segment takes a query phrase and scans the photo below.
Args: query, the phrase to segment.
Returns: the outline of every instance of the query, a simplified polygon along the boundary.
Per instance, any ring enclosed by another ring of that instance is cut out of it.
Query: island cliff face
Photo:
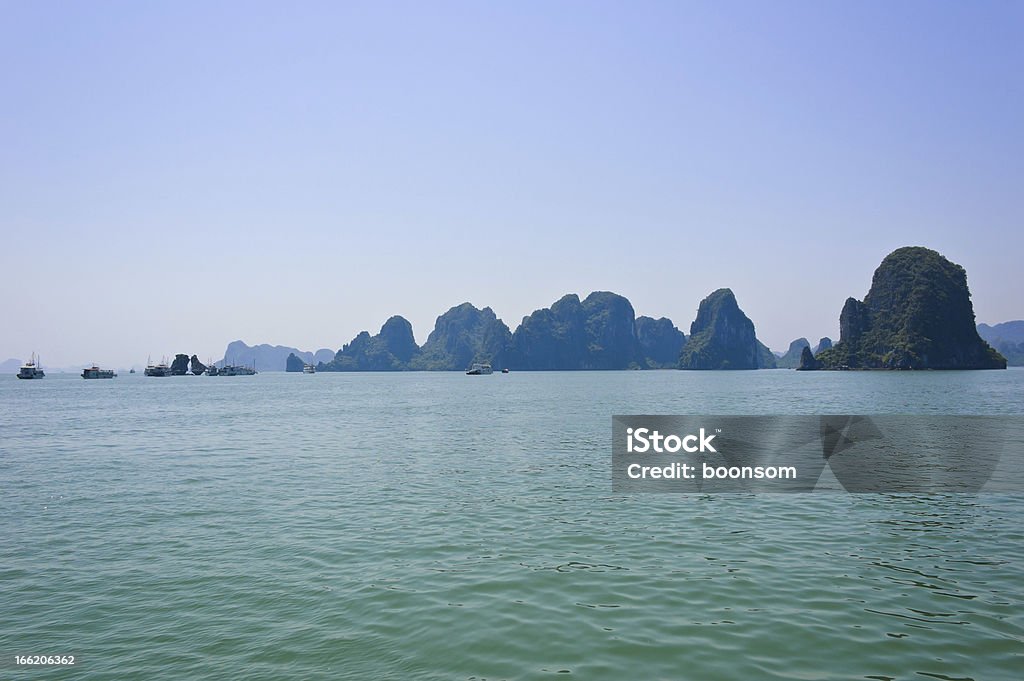
[[[680,355],[679,368],[702,370],[775,368],[775,359],[764,345],[757,340],[753,323],[740,309],[731,289],[718,289],[700,303],[697,316],[691,326],[690,335]]]
[[[550,307],[538,310],[525,318],[512,337],[509,352],[509,365],[514,369],[543,370],[623,369],[640,366],[640,345],[637,337],[633,307],[625,297],[609,292],[592,292],[582,303],[576,294],[567,294]]]
[[[185,354],[177,354],[170,367],[169,373],[173,376],[183,376],[188,373],[190,357]]]
[[[285,372],[303,372],[304,368],[305,362],[293,352],[288,355],[286,359],[286,363]]]
[[[193,354],[190,359],[190,363],[191,371],[193,375],[200,375],[204,374],[207,370],[207,366],[198,359],[197,355]]]
[[[664,317],[657,319],[640,315],[635,321],[636,332],[640,354],[644,359],[645,365],[649,368],[675,368],[678,364],[679,355],[686,340],[685,334],[675,326],[670,319]]]
[[[488,306],[481,310],[467,302],[450,309],[437,318],[434,329],[416,356],[410,361],[410,368],[417,370],[459,370],[469,368],[474,362],[489,363],[498,369],[506,365],[506,353],[511,341],[511,331]]]
[[[408,369],[408,363],[417,353],[419,349],[415,341],[411,324],[401,316],[393,316],[386,321],[377,335],[371,337],[365,330],[338,351],[334,359],[319,366],[317,370],[332,371],[396,371]]]
[[[964,269],[936,252],[922,247],[903,247],[889,254],[875,271],[870,289],[863,301],[848,298],[840,315],[840,341],[831,348],[821,352],[816,359],[822,368],[955,369],[1004,369],[1007,361],[978,335]]]
[[[821,368],[820,362],[815,357],[810,348],[805,346],[801,352],[800,362],[797,368],[798,371],[811,371]]]

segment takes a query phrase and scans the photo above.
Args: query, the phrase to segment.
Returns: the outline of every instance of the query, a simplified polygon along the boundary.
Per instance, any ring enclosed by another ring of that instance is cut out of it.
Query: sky
[[[873,270],[887,253],[902,245],[928,245],[966,268],[979,323],[1024,319],[1024,2],[434,2],[0,2],[0,360],[41,353],[45,367],[89,362],[122,367],[181,352],[218,359],[230,340],[332,350],[399,313],[410,320],[422,344],[439,314],[464,301],[491,308],[514,330],[524,316],[569,292],[614,291],[630,298],[638,315],[668,316],[687,333],[701,299],[718,287],[731,287],[765,344],[782,351],[796,338],[838,337],[838,315],[846,297],[866,295]]]

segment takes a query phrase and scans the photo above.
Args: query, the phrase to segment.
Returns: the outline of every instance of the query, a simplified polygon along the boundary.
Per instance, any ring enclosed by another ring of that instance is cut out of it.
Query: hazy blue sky
[[[669,316],[687,332],[700,300],[716,287],[730,286],[767,345],[782,350],[794,337],[838,336],[838,315],[846,296],[864,296],[881,257],[901,245],[930,245],[967,269],[979,322],[1024,318],[1024,2],[812,2],[267,3],[2,2],[0,9],[0,218],[2,225],[0,360],[39,351],[49,366],[91,361],[120,366],[179,351],[219,358],[230,340],[333,349],[396,313],[409,318],[421,343],[442,311],[463,301],[490,306],[514,329],[523,316],[569,292],[616,291],[630,298],[639,314]]]

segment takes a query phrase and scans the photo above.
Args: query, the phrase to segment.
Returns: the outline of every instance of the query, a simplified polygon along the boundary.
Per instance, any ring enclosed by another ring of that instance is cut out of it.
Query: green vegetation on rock
[[[678,359],[682,348],[686,340],[685,335],[673,323],[670,319],[663,317],[656,319],[644,316],[636,317],[635,323],[637,340],[639,347],[639,352],[647,368],[675,368],[678,364]]]
[[[903,247],[889,254],[875,271],[870,289],[863,302],[850,298],[845,302],[840,318],[841,339],[832,348],[821,352],[817,358],[823,368],[954,369],[1004,369],[1007,361],[978,335],[964,269],[933,250],[921,247]]]
[[[419,349],[414,338],[411,324],[401,316],[393,316],[386,321],[377,335],[371,337],[365,330],[338,351],[334,360],[319,365],[317,370],[326,371],[398,371],[408,369],[410,360],[418,353]]]
[[[509,364],[513,369],[543,370],[622,369],[646,365],[641,354],[635,326],[635,315],[632,305],[625,297],[609,292],[592,292],[582,303],[576,294],[566,295],[550,307],[539,310],[524,318],[520,326],[513,335],[509,355]]]
[[[741,311],[732,290],[726,288],[715,291],[701,301],[696,318],[691,325],[690,335],[681,352],[679,363],[680,369],[709,370],[775,368],[775,358],[767,348],[757,340],[753,322]]]
[[[507,350],[511,341],[511,332],[488,306],[481,310],[466,302],[449,310],[437,318],[434,329],[418,353],[410,362],[410,368],[418,370],[459,370],[467,368],[476,362],[487,362],[498,368],[505,366]]]

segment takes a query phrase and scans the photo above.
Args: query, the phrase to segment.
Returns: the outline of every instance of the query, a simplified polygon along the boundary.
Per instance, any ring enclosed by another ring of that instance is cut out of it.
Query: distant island
[[[261,371],[286,371],[289,355],[295,355],[302,364],[314,364],[331,360],[335,355],[334,351],[327,349],[321,349],[314,352],[306,352],[293,347],[276,345],[262,344],[251,346],[240,340],[229,342],[222,359],[214,362],[214,366],[219,368],[227,365],[234,364],[246,366],[254,366]]]
[[[1006,358],[1009,365],[1018,366],[1024,366],[1024,320],[1015,320],[993,325],[979,324],[977,328],[980,336]]]
[[[875,272],[870,290],[862,302],[849,297],[840,313],[840,341],[822,337],[812,350],[807,338],[795,339],[784,354],[774,355],[757,337],[754,323],[743,313],[733,292],[725,287],[712,292],[700,303],[687,335],[668,318],[637,317],[629,300],[613,292],[596,291],[583,298],[571,293],[523,318],[514,332],[488,307],[478,308],[466,301],[438,316],[424,345],[417,345],[410,322],[398,314],[388,319],[374,336],[365,330],[336,352],[324,348],[310,353],[292,347],[264,345],[249,346],[239,340],[229,344],[218,366],[231,362],[270,371],[301,371],[305,363],[327,372],[387,371],[455,371],[480,361],[511,370],[605,370],[674,368],[692,370],[757,369],[996,369],[1024,361],[1024,321],[976,326],[964,269],[936,252],[924,247],[904,247],[886,256]]]
[[[454,307],[437,318],[434,329],[421,348],[416,345],[410,323],[399,315],[388,319],[376,336],[363,332],[339,350],[333,360],[318,365],[318,371],[461,370],[475,362],[487,362],[497,367],[519,370],[586,370],[675,367],[686,336],[667,319],[637,318],[630,302],[622,296],[609,292],[594,292],[581,301],[577,295],[570,294],[524,318],[514,333],[488,308],[479,309],[467,302]]]

